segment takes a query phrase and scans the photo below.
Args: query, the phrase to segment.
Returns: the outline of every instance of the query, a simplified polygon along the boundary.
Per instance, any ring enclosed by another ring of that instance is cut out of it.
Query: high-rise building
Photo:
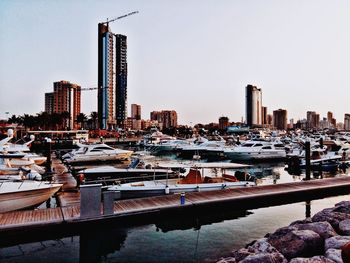
[[[141,130],[141,105],[135,104],[131,104],[131,110],[132,128],[134,130]]]
[[[247,85],[246,88],[246,122],[248,126],[257,125],[261,125],[262,123],[262,91],[255,86],[251,85]]]
[[[117,126],[122,127],[127,116],[127,37],[123,35],[117,34],[119,35],[115,35],[116,39],[116,68],[115,72],[116,76],[116,114]]]
[[[115,88],[114,81],[115,83],[114,68],[114,35],[111,31],[109,25],[104,23],[99,23],[98,26],[98,93],[98,120],[100,129],[107,129],[114,128],[116,123],[115,118],[115,113],[114,98]]]
[[[45,93],[45,112],[49,113],[47,114],[52,114],[54,111],[54,93],[52,92],[48,92],[50,93]]]
[[[173,110],[165,110],[161,111],[153,111],[150,113],[150,117],[151,121],[157,121],[161,129],[163,129],[173,127],[177,127],[177,112]]]
[[[53,98],[53,113],[63,113],[67,112],[68,113],[66,122],[65,127],[70,129],[79,127],[76,121],[75,123],[76,118],[81,112],[81,87],[77,84],[70,83],[69,81],[61,81],[52,83],[54,87]]]
[[[263,125],[267,125],[268,124],[267,117],[267,107],[263,106],[262,109],[262,123]]]
[[[229,125],[229,119],[230,118],[226,117],[223,116],[219,118],[219,129],[221,130],[225,130]]]
[[[345,130],[349,131],[350,129],[350,114],[348,113],[347,112],[344,116],[344,130]]]
[[[131,104],[131,116],[132,118],[137,120],[141,120],[141,105],[135,104]]]
[[[119,127],[124,128],[127,115],[127,36],[112,33],[108,23],[99,23],[98,26],[98,104],[98,113],[99,125],[101,129],[110,129],[115,128],[116,124]]]
[[[275,127],[280,130],[286,130],[287,128],[287,110],[282,109],[278,109],[278,110],[273,111],[273,123],[274,127]]]
[[[319,118],[319,114],[318,114],[314,111],[307,111],[307,128],[310,129],[315,129],[319,127],[319,123],[320,119]]]

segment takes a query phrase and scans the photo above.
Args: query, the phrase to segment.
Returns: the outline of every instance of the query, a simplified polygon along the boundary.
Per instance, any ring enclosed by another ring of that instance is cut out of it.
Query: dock
[[[181,215],[203,211],[209,211],[213,209],[220,211],[220,209],[241,210],[257,208],[318,199],[333,196],[350,194],[350,177],[344,175],[343,177],[331,178],[288,183],[212,191],[186,193],[185,204],[180,204],[180,194],[124,200],[118,200],[113,203],[113,213],[108,215],[103,214],[102,204],[98,216],[85,218],[80,216],[80,195],[78,191],[63,192],[58,196],[60,207],[53,208],[10,212],[0,214],[0,245],[9,242],[15,243],[30,236],[39,238],[39,233],[50,239],[56,236],[70,236],[85,231],[90,227],[104,227],[109,224],[118,225],[134,222],[138,224],[151,221],[156,217],[172,215]]]

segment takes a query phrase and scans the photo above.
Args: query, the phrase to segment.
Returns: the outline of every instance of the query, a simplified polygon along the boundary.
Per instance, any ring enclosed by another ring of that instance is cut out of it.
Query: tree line
[[[25,127],[25,129],[38,130],[62,130],[73,129],[73,127],[70,127],[70,120],[71,118],[69,112],[55,113],[50,114],[44,111],[36,114],[37,115],[32,115],[26,114],[17,116],[13,115],[8,119],[8,123],[21,125]],[[74,122],[78,124],[79,128],[86,129],[97,129],[98,125],[97,121],[98,119],[98,115],[96,111],[92,111],[89,116],[83,113],[78,114],[74,120]]]

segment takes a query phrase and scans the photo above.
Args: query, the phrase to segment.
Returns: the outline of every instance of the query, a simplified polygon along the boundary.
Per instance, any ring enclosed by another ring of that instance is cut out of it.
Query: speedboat
[[[133,151],[119,149],[113,148],[105,144],[91,144],[89,145],[79,144],[80,147],[78,149],[66,154],[62,156],[63,161],[68,164],[81,163],[89,162],[118,161],[128,160],[132,156]]]
[[[238,180],[235,176],[225,173],[225,169],[231,169],[241,167],[246,167],[246,165],[230,163],[197,163],[191,166],[186,176],[178,178],[148,181],[142,181],[110,186],[106,190],[113,191],[120,191],[121,198],[131,198],[148,196],[172,194],[176,193],[189,192],[207,191],[243,187],[254,186],[256,182],[246,180],[242,181]],[[203,174],[205,169],[215,169],[221,168],[222,172],[222,176],[205,176],[201,174],[201,169]],[[180,167],[184,168],[185,166],[177,165],[168,168]]]
[[[47,182],[39,181],[26,180],[20,181],[10,181],[6,181],[0,182],[0,213],[12,211],[22,209],[35,207],[39,205],[47,200],[59,190],[62,186],[62,184],[55,184]]]
[[[246,141],[246,142],[238,146],[229,149],[225,149],[224,153],[227,158],[236,161],[246,161],[261,160],[284,159],[286,156],[286,151],[284,145],[281,143],[276,143],[265,141]]]

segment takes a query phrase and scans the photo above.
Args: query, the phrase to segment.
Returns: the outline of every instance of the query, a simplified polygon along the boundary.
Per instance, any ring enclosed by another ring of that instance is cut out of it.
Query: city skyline
[[[7,114],[34,114],[44,110],[44,94],[50,91],[53,81],[67,80],[85,87],[95,87],[97,83],[97,49],[96,26],[100,22],[137,10],[140,14],[111,24],[112,32],[128,36],[128,114],[132,103],[142,104],[145,119],[149,112],[159,109],[176,109],[180,124],[216,122],[220,116],[225,115],[232,121],[240,121],[245,114],[245,87],[248,83],[263,89],[263,105],[267,107],[269,114],[280,108],[287,109],[289,118],[304,119],[307,111],[317,111],[322,118],[331,110],[337,120],[343,122],[345,114],[350,111],[347,101],[347,62],[350,57],[350,37],[346,27],[350,20],[346,11],[350,5],[345,1],[271,1],[222,1],[218,3],[207,1],[150,1],[146,3],[139,1],[91,1],[86,4],[82,1],[71,2],[66,1],[54,2],[37,1],[28,3],[23,1],[1,1],[0,6],[0,26],[1,30],[0,55],[2,62],[0,66],[0,118],[5,118]],[[97,111],[97,91],[82,91],[82,112],[88,114],[92,111]]]

